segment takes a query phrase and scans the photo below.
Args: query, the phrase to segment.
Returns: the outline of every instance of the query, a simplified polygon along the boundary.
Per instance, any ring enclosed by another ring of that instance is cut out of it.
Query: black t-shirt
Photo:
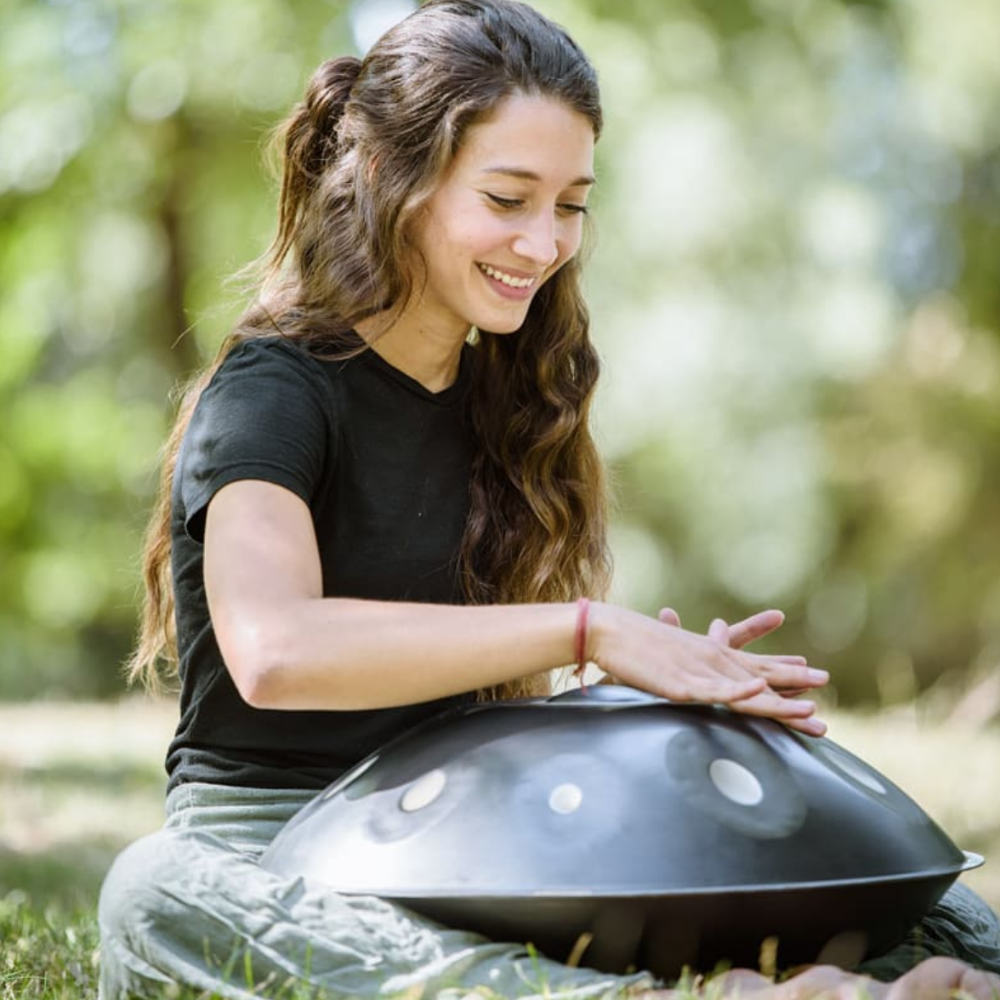
[[[322,566],[324,596],[460,603],[456,558],[467,515],[472,438],[466,417],[465,396],[470,368],[467,346],[456,383],[435,395],[370,350],[346,361],[321,361],[279,336],[244,341],[229,353],[198,401],[177,459],[172,496],[172,558],[180,663],[180,722],[167,754],[168,789],[192,780],[260,787],[323,788],[342,772],[401,731],[473,695],[380,710],[354,711],[256,710],[241,699],[220,654],[209,617],[203,581],[203,533],[206,507],[217,490],[235,480],[254,479],[280,484],[300,496],[311,509]]]

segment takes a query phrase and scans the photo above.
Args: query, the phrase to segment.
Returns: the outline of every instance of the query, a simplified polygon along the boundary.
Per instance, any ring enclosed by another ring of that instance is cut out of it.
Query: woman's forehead
[[[465,174],[504,176],[536,183],[556,183],[559,187],[588,186],[593,183],[594,132],[590,120],[561,101],[547,97],[515,94],[502,101],[489,118],[470,127],[456,157],[455,168]]]

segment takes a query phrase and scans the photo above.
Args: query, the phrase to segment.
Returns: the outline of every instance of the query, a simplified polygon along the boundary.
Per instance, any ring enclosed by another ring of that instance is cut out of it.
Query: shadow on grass
[[[101,884],[113,859],[124,844],[102,838],[73,842],[45,851],[18,851],[0,846],[0,898],[15,890],[24,894],[36,909],[43,909],[53,904],[62,909],[70,910],[95,907]]]
[[[166,777],[157,763],[125,760],[92,761],[58,759],[41,764],[15,767],[0,761],[0,793],[4,815],[0,817],[0,898],[14,889],[26,894],[35,908],[44,908],[51,903],[70,908],[95,905],[101,882],[115,855],[132,839],[157,825],[162,806]]]

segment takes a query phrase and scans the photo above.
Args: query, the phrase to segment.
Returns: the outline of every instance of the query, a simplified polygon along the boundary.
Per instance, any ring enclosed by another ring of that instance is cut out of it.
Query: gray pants
[[[618,996],[654,984],[650,975],[616,976],[566,966],[526,952],[522,945],[493,942],[471,933],[448,929],[376,897],[346,897],[300,879],[286,879],[262,870],[255,861],[284,824],[314,796],[312,792],[192,784],[179,787],[168,797],[165,828],[132,844],[115,860],[102,889],[99,911],[101,938],[100,1000],[156,996],[165,985],[177,982],[235,1000],[264,996],[369,997],[460,997],[477,989],[505,998],[554,997],[569,1000]],[[929,954],[947,954],[1000,974],[1000,925],[991,910],[967,888],[956,884],[904,943],[885,956],[866,963],[860,970],[883,980],[897,977]]]
[[[280,829],[315,793],[296,790],[246,789],[191,783],[175,789],[168,797],[165,828],[132,844],[118,856],[104,882],[99,907],[101,942],[100,999],[109,1000],[158,995],[164,985],[176,982],[238,1000],[272,995],[321,998],[417,996],[429,1000],[453,990],[458,998],[479,987],[504,997],[564,996],[573,1000],[620,995],[631,987],[651,985],[650,975],[617,976],[573,968],[528,953],[522,945],[493,942],[475,934],[446,928],[376,897],[347,897],[300,879],[281,878],[260,868],[255,861]]]

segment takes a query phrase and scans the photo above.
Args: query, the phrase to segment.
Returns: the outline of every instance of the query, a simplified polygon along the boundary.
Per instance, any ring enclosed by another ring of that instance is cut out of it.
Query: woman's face
[[[579,250],[585,205],[593,179],[594,132],[588,118],[551,98],[515,94],[505,99],[488,120],[469,128],[455,159],[419,218],[414,240],[424,259],[425,272],[417,274],[415,298],[406,312],[426,331],[464,338],[470,326],[496,333],[514,332],[522,325],[531,301],[540,286]]]

